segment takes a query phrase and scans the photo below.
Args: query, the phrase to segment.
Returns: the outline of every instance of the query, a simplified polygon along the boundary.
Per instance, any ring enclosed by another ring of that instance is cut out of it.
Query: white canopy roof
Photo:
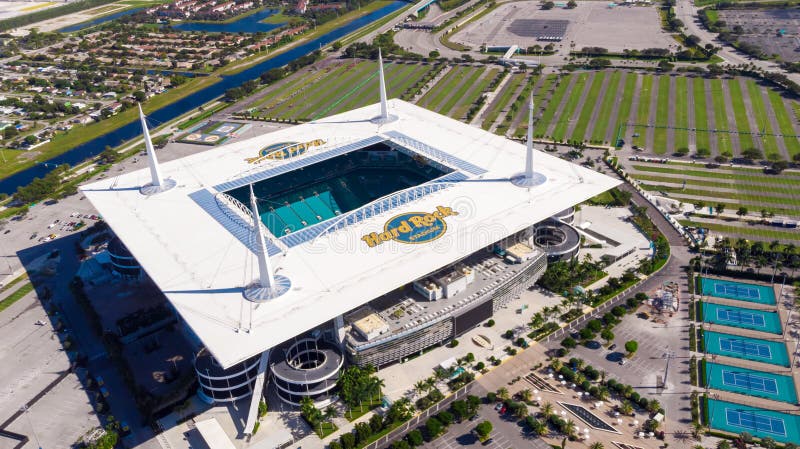
[[[146,169],[105,179],[81,189],[220,364],[228,367],[333,318],[621,183],[617,180],[542,152],[535,152],[534,169],[548,180],[530,190],[513,185],[508,178],[524,170],[525,146],[400,100],[389,100],[389,111],[400,119],[383,126],[369,121],[379,113],[378,104],[226,145],[160,165],[164,177],[178,181],[174,189],[151,196],[140,195],[138,188],[151,180]],[[460,182],[362,221],[292,245],[286,254],[271,257],[278,274],[292,281],[289,292],[265,303],[251,303],[243,298],[241,288],[259,277],[256,259],[244,228],[232,221],[215,200],[218,191],[262,179],[288,165],[318,159],[344,145],[389,139],[463,173]],[[444,218],[447,230],[440,238],[424,244],[408,244],[391,241],[370,248],[360,237],[373,232],[383,232],[386,220],[404,212],[435,212],[438,206],[451,208],[459,214]],[[279,142],[307,142],[322,138],[326,143],[292,159],[251,164],[245,160],[257,156],[260,149]]]

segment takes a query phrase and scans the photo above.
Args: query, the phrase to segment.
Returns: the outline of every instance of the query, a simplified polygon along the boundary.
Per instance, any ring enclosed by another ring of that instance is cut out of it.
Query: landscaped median
[[[17,301],[33,291],[34,287],[32,283],[28,282],[12,292],[11,294],[4,298],[0,298],[0,312],[6,309],[12,305]]]

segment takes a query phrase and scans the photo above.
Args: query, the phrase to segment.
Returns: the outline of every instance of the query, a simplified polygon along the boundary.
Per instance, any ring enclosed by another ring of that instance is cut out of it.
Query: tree
[[[504,387],[502,387],[498,389],[496,393],[498,398],[499,398],[504,401],[509,399],[510,397],[508,389]]]
[[[525,402],[529,402],[531,401],[533,397],[533,392],[529,389],[527,388],[520,391],[519,394],[520,399]]]
[[[451,408],[456,418],[460,421],[468,417],[469,413],[468,407],[466,402],[462,400],[457,400],[452,403]]]
[[[546,2],[542,4],[541,9],[545,10],[549,10],[554,8],[555,4],[553,1],[546,1]]]
[[[595,442],[590,445],[590,449],[604,449],[604,445],[600,442]]]
[[[563,430],[564,434],[571,438],[575,436],[578,428],[576,422],[570,419],[565,422],[565,423],[562,430]]]
[[[727,440],[722,439],[718,441],[716,445],[716,449],[731,449],[731,445],[729,441]]]
[[[567,8],[569,9],[573,9],[577,7],[578,5],[576,1],[574,0],[569,0],[567,3]]]
[[[493,429],[492,423],[488,421],[483,421],[476,426],[475,431],[478,436],[479,440],[483,442],[483,441],[487,440],[490,434]]]
[[[664,72],[668,72],[673,70],[674,66],[675,65],[665,60],[661,60],[658,64],[658,70]]]
[[[742,217],[748,214],[748,209],[745,207],[739,207],[736,213],[738,216]]]
[[[408,433],[407,438],[408,442],[414,447],[421,446],[424,442],[422,433],[418,430],[415,429]]]
[[[630,340],[625,343],[625,348],[628,353],[632,355],[633,354],[638,350],[638,343],[634,340]]]
[[[430,439],[433,439],[441,433],[444,427],[440,421],[436,417],[432,417],[427,420],[425,426],[428,433]]]
[[[540,413],[542,417],[543,420],[549,420],[550,417],[553,416],[554,412],[554,408],[552,404],[548,402],[546,402],[541,406],[540,411]]]
[[[576,347],[577,346],[577,342],[571,337],[567,337],[562,340],[561,345],[566,348],[568,349],[572,349]]]
[[[715,208],[715,211],[718,216],[722,214],[724,212],[725,208],[725,204],[721,203],[718,203]]]
[[[413,406],[408,398],[402,398],[393,402],[386,414],[386,424],[392,424],[392,423],[405,421],[409,419],[413,416],[414,410]]]

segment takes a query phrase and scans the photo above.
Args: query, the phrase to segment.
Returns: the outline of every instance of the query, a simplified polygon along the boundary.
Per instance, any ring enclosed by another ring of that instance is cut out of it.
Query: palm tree
[[[429,387],[426,381],[424,380],[420,380],[414,383],[414,390],[418,396],[421,396],[427,391]]]
[[[323,420],[327,422],[331,421],[338,416],[338,413],[334,406],[330,406],[326,408],[325,408],[323,412]]]
[[[502,387],[497,390],[496,395],[502,400],[508,400],[510,397],[508,389],[504,387]]]
[[[692,435],[697,441],[701,441],[705,430],[705,428],[702,423],[698,422],[693,422],[692,425]]]
[[[531,424],[533,433],[534,433],[539,436],[543,436],[547,434],[548,433],[548,429],[546,424],[542,421],[538,420],[534,420]]]
[[[544,420],[548,420],[554,413],[554,408],[552,404],[548,402],[546,402],[541,406],[540,411],[541,415]]]
[[[619,412],[624,415],[629,416],[633,414],[633,408],[630,402],[628,401],[623,401],[623,402],[619,407]]]
[[[566,422],[563,429],[564,433],[569,437],[574,437],[576,433],[578,428],[576,424],[573,420],[570,419],[566,421]]]
[[[604,449],[604,445],[600,442],[595,442],[590,445],[590,449]]]
[[[533,395],[531,390],[526,388],[526,389],[521,390],[519,393],[520,398],[525,402],[529,402],[533,399]]]

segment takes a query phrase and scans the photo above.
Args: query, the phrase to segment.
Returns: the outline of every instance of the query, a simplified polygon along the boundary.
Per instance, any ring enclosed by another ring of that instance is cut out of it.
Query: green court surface
[[[711,296],[725,299],[729,299],[769,305],[776,305],[776,298],[773,288],[768,286],[716,279],[708,278],[701,278],[702,294],[706,296]]]
[[[705,384],[710,388],[774,400],[794,404],[798,401],[795,385],[791,376],[779,375],[771,373],[709,362],[704,363],[704,374]]]
[[[710,331],[704,331],[703,335],[704,349],[708,353],[787,367],[791,366],[788,353],[785,342],[779,341],[772,341]]]
[[[710,323],[777,334],[781,334],[782,329],[779,315],[775,312],[720,305],[718,304],[702,302],[702,321]]]
[[[738,434],[745,432],[759,438],[769,437],[778,442],[784,443],[791,442],[795,443],[800,442],[800,416],[794,415],[723,401],[707,399],[707,411],[708,423],[710,428]]]

